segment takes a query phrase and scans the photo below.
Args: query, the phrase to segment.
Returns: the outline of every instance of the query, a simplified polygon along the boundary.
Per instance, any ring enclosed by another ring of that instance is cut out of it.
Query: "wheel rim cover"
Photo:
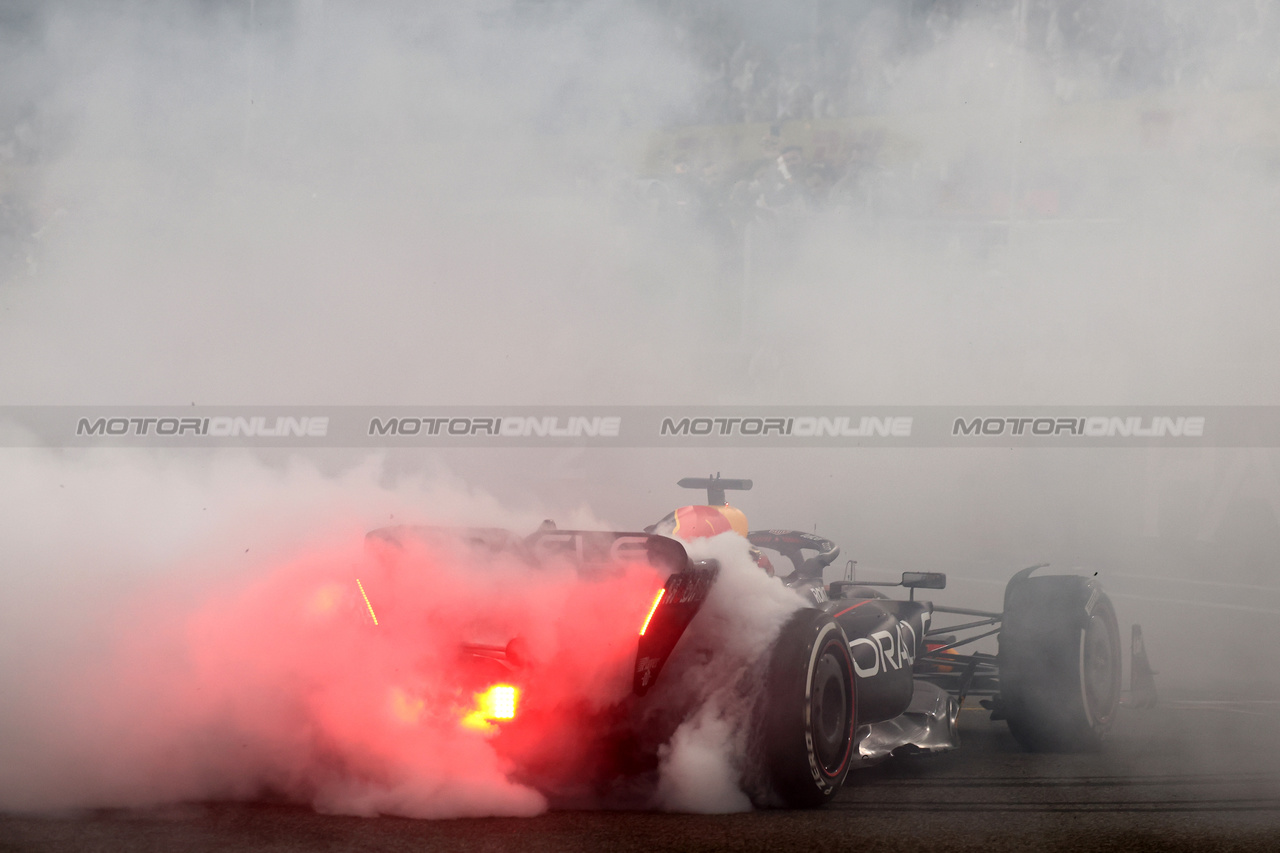
[[[814,672],[811,700],[811,730],[817,755],[825,773],[834,774],[843,765],[848,745],[846,741],[850,710],[847,706],[847,689],[846,674],[838,658],[832,651],[828,650],[820,657]]]

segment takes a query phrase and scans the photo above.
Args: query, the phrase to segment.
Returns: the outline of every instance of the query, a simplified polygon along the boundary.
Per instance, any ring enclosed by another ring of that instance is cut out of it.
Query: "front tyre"
[[[1071,576],[1049,576],[1024,579],[1008,591],[999,652],[1001,706],[1014,737],[1026,748],[1033,751],[1076,752],[1098,749],[1114,722],[1121,692],[1121,648],[1117,619],[1110,601],[1093,579]]]
[[[826,612],[806,608],[795,613],[782,630],[770,656],[763,700],[763,727],[765,762],[771,788],[787,807],[819,807],[833,798],[842,784],[850,766],[854,745],[855,715],[853,666],[847,639],[842,629]]]

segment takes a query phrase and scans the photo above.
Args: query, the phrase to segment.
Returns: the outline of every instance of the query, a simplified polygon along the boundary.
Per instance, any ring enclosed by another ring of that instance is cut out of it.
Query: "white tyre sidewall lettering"
[[[806,673],[804,701],[804,731],[807,756],[812,780],[824,794],[836,788],[838,782],[825,774],[818,759],[813,738],[812,699],[813,680],[817,662],[821,652],[828,640],[828,635],[834,632],[843,635],[839,625],[833,621],[824,625],[815,638]],[[850,706],[849,713],[853,714],[854,709]]]

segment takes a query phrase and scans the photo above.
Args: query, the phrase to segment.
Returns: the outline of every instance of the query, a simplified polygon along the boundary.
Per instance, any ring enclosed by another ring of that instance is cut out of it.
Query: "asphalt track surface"
[[[943,755],[897,759],[854,775],[832,805],[818,811],[771,811],[717,816],[619,812],[556,811],[532,819],[466,819],[435,821],[319,815],[303,807],[257,804],[182,804],[141,811],[107,811],[55,816],[0,815],[0,850],[5,851],[285,851],[607,851],[800,850],[985,851],[1280,851],[1280,699],[1167,698],[1153,711],[1124,711],[1106,751],[1085,755],[1038,755],[1021,752],[1004,727],[976,709],[962,712],[963,748]]]

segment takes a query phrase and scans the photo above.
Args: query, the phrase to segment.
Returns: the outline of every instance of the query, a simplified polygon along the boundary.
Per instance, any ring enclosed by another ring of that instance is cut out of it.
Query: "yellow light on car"
[[[484,695],[487,708],[487,718],[495,720],[509,720],[514,718],[516,713],[517,691],[515,687],[507,685],[495,685]]]
[[[378,622],[377,618],[370,601],[359,578],[357,578],[356,581],[360,592],[363,598],[374,625],[377,626]]]
[[[462,723],[464,727],[480,731],[489,731],[493,722],[515,719],[520,691],[515,686],[498,684],[491,686],[488,690],[475,694],[475,707],[463,717]]]
[[[665,593],[665,588],[662,588],[657,594],[645,619],[639,631],[640,636],[644,635]]]

